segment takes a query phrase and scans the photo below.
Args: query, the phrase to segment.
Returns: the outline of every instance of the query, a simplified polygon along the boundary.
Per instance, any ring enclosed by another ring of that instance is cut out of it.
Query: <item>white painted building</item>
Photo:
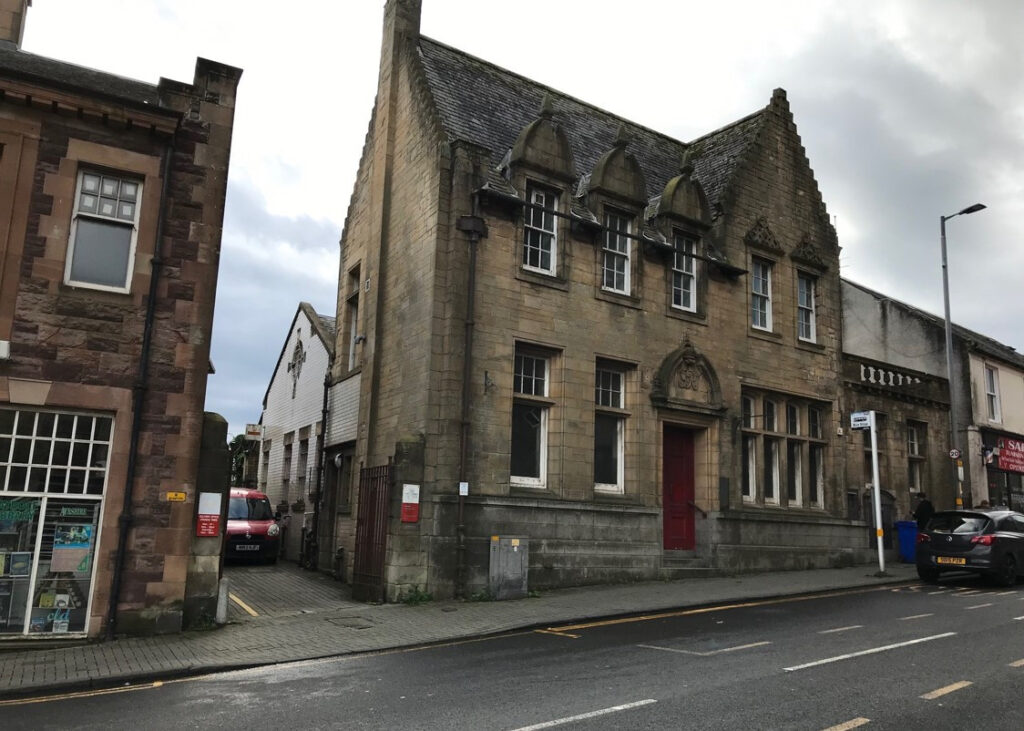
[[[952,507],[961,468],[964,505],[977,506],[983,501],[1024,509],[1024,357],[1013,348],[954,323],[952,365],[957,397],[956,448],[962,452],[958,463],[950,458],[949,418],[928,425],[928,441],[939,440],[947,469],[933,472],[933,480],[927,491],[938,494],[948,489],[948,498],[942,507]],[[944,379],[946,375],[945,319],[843,279],[843,351],[847,353]]]
[[[261,420],[262,434],[259,452],[258,487],[268,495],[273,506],[284,515],[286,530],[284,558],[297,559],[300,550],[302,527],[311,527],[314,506],[313,496],[317,487],[317,455],[325,405],[325,381],[334,352],[335,318],[317,314],[309,303],[302,302],[297,309],[264,396]]]

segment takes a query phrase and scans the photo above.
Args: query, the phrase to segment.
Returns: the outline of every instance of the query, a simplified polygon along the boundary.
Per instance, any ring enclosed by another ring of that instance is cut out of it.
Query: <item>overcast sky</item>
[[[775,87],[784,87],[840,242],[842,276],[942,315],[939,218],[981,201],[989,210],[947,222],[952,319],[1014,347],[1024,348],[1024,17],[1021,0],[859,0],[716,0],[632,0],[622,3],[579,0],[423,0],[422,33],[686,142],[766,106]],[[238,94],[212,352],[217,373],[209,379],[207,409],[224,414],[234,435],[260,416],[262,398],[299,300],[307,300],[322,314],[334,315],[340,237],[376,88],[384,0],[32,0],[23,49],[155,83],[161,76],[191,82],[197,55],[244,68]]]

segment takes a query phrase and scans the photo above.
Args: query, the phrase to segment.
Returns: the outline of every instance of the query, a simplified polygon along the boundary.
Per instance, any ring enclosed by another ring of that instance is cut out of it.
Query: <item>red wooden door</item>
[[[669,550],[691,550],[695,548],[695,524],[692,503],[694,499],[694,436],[692,431],[665,426],[663,437],[663,531],[664,549]]]

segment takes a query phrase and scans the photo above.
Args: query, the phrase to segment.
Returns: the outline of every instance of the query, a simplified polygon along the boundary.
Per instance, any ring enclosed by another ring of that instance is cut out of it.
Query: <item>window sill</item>
[[[600,503],[620,505],[627,504],[639,504],[633,495],[630,495],[623,492],[614,492],[595,489],[593,495],[593,502]]]
[[[558,290],[567,292],[569,288],[569,283],[567,279],[558,276],[530,270],[523,268],[520,264],[516,271],[516,279],[525,282]]]
[[[599,288],[595,294],[595,298],[601,300],[639,310],[642,309],[641,300],[639,297],[619,293]]]
[[[339,383],[361,373],[362,368],[361,364],[351,369],[344,371],[340,376],[337,382]]]
[[[826,346],[816,341],[807,341],[798,339],[796,343],[797,348],[805,351],[817,353],[824,353],[826,350]]]
[[[665,314],[672,318],[704,326],[708,325],[707,317],[705,312],[697,311],[696,312],[683,310],[670,306]]]
[[[782,343],[782,335],[776,332],[757,329],[751,326],[748,332],[748,336],[768,342]]]
[[[534,486],[521,483],[510,482],[509,495],[515,497],[527,497],[550,496],[550,492],[545,485]]]
[[[59,284],[60,290],[70,293],[72,292],[83,294],[87,293],[91,296],[104,297],[109,298],[110,301],[123,302],[124,298],[133,296],[130,288],[126,289],[114,289],[106,287],[90,285],[83,283],[70,283],[62,280]]]

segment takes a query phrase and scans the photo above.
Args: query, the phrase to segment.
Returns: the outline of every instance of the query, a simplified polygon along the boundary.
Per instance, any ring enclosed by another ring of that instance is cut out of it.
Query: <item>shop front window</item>
[[[24,633],[26,626],[26,612],[31,583],[31,576],[41,504],[40,498],[12,497],[0,497],[0,633]]]
[[[0,635],[86,633],[103,496],[107,475],[107,463],[113,420],[104,416],[24,410],[0,409]]]

